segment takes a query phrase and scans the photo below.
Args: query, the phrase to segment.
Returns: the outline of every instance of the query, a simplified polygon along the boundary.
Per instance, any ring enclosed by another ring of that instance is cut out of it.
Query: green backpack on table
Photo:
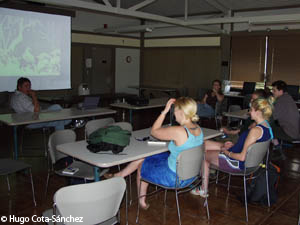
[[[90,134],[87,141],[88,142],[88,146],[87,147],[90,151],[95,153],[101,151],[109,151],[111,150],[114,154],[118,154],[118,153],[123,151],[124,148],[128,145],[129,145],[130,141],[131,132],[126,130],[124,130],[118,126],[109,126],[101,128],[100,128]]]

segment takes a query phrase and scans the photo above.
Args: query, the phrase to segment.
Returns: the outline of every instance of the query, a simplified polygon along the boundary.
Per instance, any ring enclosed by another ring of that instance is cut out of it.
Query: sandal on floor
[[[206,198],[210,195],[209,194],[205,192],[205,191],[200,188],[202,187],[197,187],[190,191],[191,194],[200,196],[204,198]]]

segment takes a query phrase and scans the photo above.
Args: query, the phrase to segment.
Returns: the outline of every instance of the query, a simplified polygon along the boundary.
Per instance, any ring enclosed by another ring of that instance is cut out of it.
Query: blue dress
[[[166,152],[155,155],[145,158],[145,159],[142,165],[141,172],[141,177],[151,182],[159,184],[168,187],[175,187],[176,183],[176,159],[179,153],[183,151],[203,144],[203,134],[202,130],[200,136],[195,136],[189,132],[189,131],[185,126],[186,132],[187,130],[188,137],[187,141],[182,145],[178,146],[177,147],[173,141],[169,142],[168,148],[170,152]],[[190,178],[192,179],[184,180],[180,181],[179,186],[185,186],[193,181],[196,178]]]
[[[240,170],[238,171],[244,170],[244,161],[240,161],[235,159],[233,159],[224,154],[219,154],[219,167],[225,170],[231,171],[235,171]],[[236,144],[227,151],[235,153],[240,153],[242,152],[245,141],[250,131],[251,130],[245,130],[240,136]],[[267,141],[268,140],[273,139],[273,134],[269,124],[267,125],[270,127],[266,127],[260,124],[256,125],[262,128],[263,132],[261,137],[255,143]]]

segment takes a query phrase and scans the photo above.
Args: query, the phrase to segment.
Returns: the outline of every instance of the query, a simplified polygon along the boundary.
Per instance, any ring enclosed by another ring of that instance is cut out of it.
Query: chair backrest
[[[59,212],[61,216],[65,218],[70,216],[75,217],[82,217],[83,219],[82,224],[88,225],[92,225],[100,223],[105,221],[117,215],[120,206],[126,187],[126,183],[124,178],[120,177],[114,177],[114,178],[92,183],[75,185],[64,187],[60,189],[55,193],[54,198],[55,205]],[[65,224],[79,224],[73,221],[73,222]]]
[[[241,110],[241,107],[238,105],[230,105],[228,109],[228,112],[233,112]]]
[[[48,152],[49,152],[52,163],[53,164],[54,164],[60,159],[67,156],[67,155],[64,154],[59,152],[56,150],[56,146],[60,144],[75,142],[76,140],[76,134],[73,130],[67,129],[63,130],[60,130],[56,131],[50,135],[48,143]]]
[[[85,128],[85,138],[87,139],[89,135],[93,132],[98,129],[106,126],[111,124],[115,122],[116,121],[112,118],[111,117],[107,118],[104,118],[95,120],[91,120],[86,123]]]
[[[234,112],[242,110],[240,109],[242,108],[238,105],[230,105],[228,108],[228,112]],[[233,121],[240,121],[240,119],[236,118],[229,117],[228,120],[229,123]]]
[[[131,124],[127,122],[117,122],[110,125],[117,126],[118,126],[124,130],[130,131],[130,133],[133,129]]]
[[[204,145],[201,145],[196,147],[185,150],[180,153],[177,158],[177,164],[176,168],[177,174],[180,180],[184,180],[192,178],[200,174],[201,169],[203,160],[204,158]]]
[[[270,143],[271,142],[269,139],[268,141],[255,143],[248,148],[245,162],[245,168],[257,167],[263,160],[265,156],[268,152]]]
[[[208,90],[209,89],[203,88],[199,88],[198,91],[197,96],[198,100],[200,100],[201,101],[204,97]]]
[[[225,103],[224,99],[223,101],[219,102],[219,101],[216,102],[215,109],[215,116],[219,116],[222,115]]]

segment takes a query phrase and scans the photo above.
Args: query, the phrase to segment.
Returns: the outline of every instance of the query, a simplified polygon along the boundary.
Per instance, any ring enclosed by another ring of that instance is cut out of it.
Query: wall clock
[[[129,63],[131,63],[132,59],[132,57],[131,56],[127,56],[126,58],[126,62]]]

